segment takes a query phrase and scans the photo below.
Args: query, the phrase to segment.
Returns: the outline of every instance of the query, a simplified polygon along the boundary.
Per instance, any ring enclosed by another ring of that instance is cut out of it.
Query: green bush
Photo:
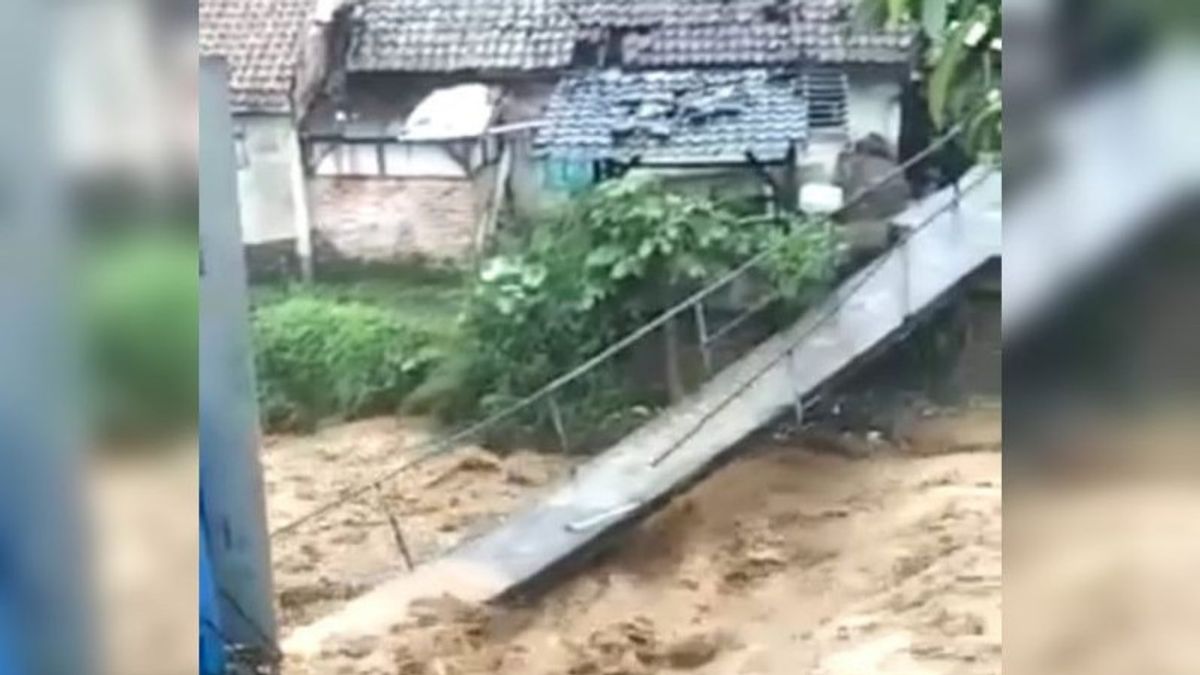
[[[777,230],[768,234],[764,245],[771,250],[761,267],[766,279],[788,303],[802,307],[810,304],[826,292],[837,276],[839,268],[846,258],[846,249],[833,223],[827,220],[814,219],[795,222],[786,230]]]
[[[358,302],[346,303],[319,297],[299,295],[256,308],[253,322],[255,358],[260,410],[266,429],[310,429],[318,420],[328,417],[351,418],[394,410],[399,403],[423,378],[442,353],[443,341],[415,323],[407,322],[394,311]]]
[[[822,225],[747,215],[711,199],[673,193],[654,181],[624,179],[602,184],[531,230],[519,250],[494,257],[484,264],[467,303],[462,324],[462,349],[438,368],[407,403],[411,408],[434,412],[447,421],[473,420],[503,410],[620,338],[679,299],[765,248],[779,242],[781,251],[771,257],[761,275],[787,298],[803,303],[833,279],[838,248],[834,229]],[[627,412],[663,403],[632,385],[620,358],[604,365],[555,397],[571,436],[586,440],[609,435],[629,419]],[[546,406],[535,406],[497,434],[524,442],[555,437]]]

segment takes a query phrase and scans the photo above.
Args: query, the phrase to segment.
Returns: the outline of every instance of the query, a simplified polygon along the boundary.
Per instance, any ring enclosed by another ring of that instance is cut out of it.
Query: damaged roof
[[[816,127],[837,128],[845,123],[845,78],[841,73],[824,72],[810,76],[765,69],[741,69],[733,70],[672,70],[629,72],[613,70],[571,76],[559,83],[546,108],[546,124],[535,137],[535,147],[540,154],[587,160],[611,159],[619,161],[639,160],[648,163],[742,163],[748,152],[764,163],[785,160],[793,146],[804,143]],[[815,104],[809,102],[813,95],[821,99]]]
[[[299,41],[316,0],[199,0],[199,43],[202,56],[223,56],[228,63],[231,104],[235,111],[270,112],[285,112],[291,109],[290,93],[299,51]]]
[[[614,40],[621,48],[619,66],[652,68],[721,65],[783,65],[805,61],[819,63],[906,63],[911,59],[915,29],[860,29],[852,17],[854,0],[493,0],[361,0],[348,61],[350,71],[379,71],[446,72],[484,69],[529,71],[570,66],[578,46],[602,54]]]

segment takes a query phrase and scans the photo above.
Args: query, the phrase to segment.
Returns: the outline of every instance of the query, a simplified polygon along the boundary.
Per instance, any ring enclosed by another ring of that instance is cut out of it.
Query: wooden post
[[[404,560],[408,570],[411,572],[415,567],[413,560],[397,518],[387,504],[385,496],[381,485],[378,483],[374,486],[377,492],[378,502],[378,506],[384,513],[389,523],[396,544],[400,553]]]

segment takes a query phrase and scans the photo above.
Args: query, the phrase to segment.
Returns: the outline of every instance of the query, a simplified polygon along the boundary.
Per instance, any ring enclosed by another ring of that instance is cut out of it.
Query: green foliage
[[[928,83],[928,102],[931,116],[938,128],[945,128],[953,121],[964,120],[970,124],[980,101],[992,95],[992,91],[998,91],[1000,58],[999,50],[993,46],[992,38],[999,37],[999,10],[987,3],[979,3],[967,13],[955,13],[945,26],[945,38],[934,41],[927,57],[930,73]],[[955,6],[959,12],[963,12],[962,8]]]
[[[142,235],[128,235],[94,249],[81,269],[84,346],[88,371],[89,411],[100,433],[122,437],[152,435],[195,424],[198,405],[198,246],[193,238]]]
[[[324,299],[339,303],[360,303],[391,310],[410,323],[419,322],[430,331],[451,339],[456,330],[455,324],[466,297],[468,279],[462,271],[405,267],[396,269],[375,270],[373,276],[342,280],[321,281],[313,284],[275,284],[252,287],[251,292],[253,306],[263,306],[279,303],[297,294]]]
[[[929,113],[936,127],[944,130],[962,121],[966,128],[962,144],[972,155],[985,159],[993,157],[1001,151],[1002,120],[1001,77],[1001,23],[1000,0],[866,0],[861,13],[873,24],[894,27],[918,22],[929,43],[924,57],[926,97]]]
[[[886,0],[887,18],[887,23],[893,27],[906,21],[910,18],[908,14],[908,4],[909,0]]]
[[[830,227],[795,223],[793,227],[765,217],[741,215],[731,207],[702,198],[673,193],[651,180],[625,179],[602,184],[532,231],[524,250],[492,258],[482,266],[462,321],[463,352],[443,363],[409,401],[414,408],[436,412],[451,420],[475,419],[507,407],[603,349],[675,301],[768,246],[780,244],[781,250],[766,265],[767,275],[785,295],[798,299],[831,280],[837,256],[836,236]],[[558,394],[556,400],[572,436],[590,438],[599,430],[620,428],[655,402],[631,383],[620,358]],[[541,406],[516,423],[522,429],[508,429],[514,437],[547,436],[553,432],[548,415]]]
[[[257,308],[253,320],[256,373],[258,379],[260,410],[267,429],[305,428],[328,416],[350,418],[394,409],[440,358],[445,344],[418,322],[405,322],[396,312],[359,302],[341,302],[317,296],[298,295]]]
[[[780,294],[790,303],[808,305],[827,289],[837,276],[839,266],[843,262],[845,250],[834,224],[826,220],[802,220],[792,224],[788,230],[780,230],[772,232],[767,244],[771,251],[764,266],[767,278]]]
[[[603,184],[585,198],[553,234],[560,235],[565,231],[584,233],[588,250],[584,262],[585,275],[600,289],[612,292],[627,282],[671,286],[704,280],[746,256],[754,246],[753,235],[761,233],[760,223],[750,223],[731,209],[711,200],[671,192],[650,179],[627,179]]]

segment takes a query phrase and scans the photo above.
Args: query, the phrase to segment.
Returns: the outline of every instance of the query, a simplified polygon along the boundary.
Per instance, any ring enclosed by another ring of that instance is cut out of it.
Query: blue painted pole
[[[200,519],[199,603],[200,619],[199,675],[221,675],[225,672],[224,633],[221,624],[219,601],[214,579],[205,517],[203,507],[203,499],[201,496]],[[3,665],[2,642],[0,642],[0,675],[4,675]]]
[[[276,630],[261,466],[258,457],[259,428],[249,333],[249,315],[246,274],[240,227],[232,127],[225,66],[221,60],[205,58],[200,63],[200,154],[199,159],[201,271],[200,296],[200,477],[204,535],[208,541],[214,587],[218,600],[221,629],[227,639],[254,654],[276,654]]]

